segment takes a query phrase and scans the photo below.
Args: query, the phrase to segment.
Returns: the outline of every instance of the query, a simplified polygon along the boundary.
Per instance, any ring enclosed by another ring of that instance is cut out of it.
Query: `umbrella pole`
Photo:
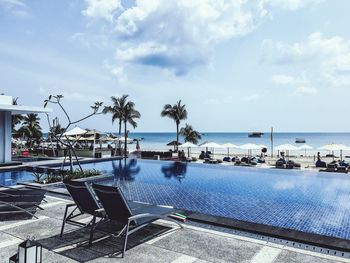
[[[188,159],[190,156],[190,147],[188,147]]]
[[[342,159],[342,150],[340,150],[340,159],[342,162],[343,157]]]

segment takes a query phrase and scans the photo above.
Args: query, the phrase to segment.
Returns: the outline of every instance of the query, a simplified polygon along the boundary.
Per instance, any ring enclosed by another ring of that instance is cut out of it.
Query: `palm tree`
[[[30,113],[32,114],[27,114],[24,118],[22,127],[18,130],[19,133],[24,135],[27,139],[27,144],[31,147],[33,146],[33,142],[36,141],[40,140],[42,136],[42,130],[40,126],[40,119],[37,114],[36,114]]]
[[[56,125],[51,127],[50,129],[49,136],[50,138],[54,138],[59,135],[65,132],[65,128],[61,127],[61,125],[59,124]]]
[[[119,124],[119,135],[121,135],[122,121],[122,117],[123,109],[125,106],[127,102],[128,95],[122,95],[121,97],[117,98],[113,96],[111,98],[113,105],[105,107],[102,112],[105,114],[109,113],[112,114],[112,123],[114,123],[114,121],[118,120]]]
[[[127,101],[122,109],[121,113],[121,117],[122,121],[124,124],[124,153],[126,158],[127,152],[127,140],[128,134],[127,125],[128,123],[134,128],[138,127],[137,126],[135,119],[139,119],[141,116],[140,112],[135,109],[135,103],[131,101]],[[125,98],[129,97],[128,96],[127,94]]]
[[[12,115],[12,132],[16,137],[18,136],[16,129],[15,130],[16,125],[20,124],[23,120],[23,116],[18,114],[14,114],[16,115]],[[12,102],[12,105],[18,105],[17,101],[18,99],[19,98],[14,98]]]
[[[161,116],[164,117],[169,117],[169,118],[174,120],[176,124],[176,142],[177,142],[176,146],[176,150],[178,150],[179,138],[179,126],[181,121],[187,119],[187,113],[186,106],[185,104],[181,105],[181,100],[179,100],[176,104],[172,105],[168,104],[164,105],[164,107],[161,113]]]
[[[199,139],[201,139],[201,135],[198,131],[194,130],[192,126],[186,123],[186,126],[182,128],[181,127],[180,134],[184,137],[184,141],[186,142],[190,142],[194,144],[197,144]]]

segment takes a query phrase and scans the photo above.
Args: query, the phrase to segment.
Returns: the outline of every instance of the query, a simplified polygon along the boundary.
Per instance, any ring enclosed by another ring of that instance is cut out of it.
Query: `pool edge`
[[[276,238],[286,239],[295,242],[303,243],[315,246],[323,247],[328,249],[337,250],[345,252],[350,252],[350,240],[316,234],[312,233],[308,233],[296,230],[291,229],[272,226],[244,221],[224,217],[208,215],[189,211],[184,211],[184,214],[186,214],[189,220],[221,227],[224,227],[247,232],[260,235],[264,235]]]

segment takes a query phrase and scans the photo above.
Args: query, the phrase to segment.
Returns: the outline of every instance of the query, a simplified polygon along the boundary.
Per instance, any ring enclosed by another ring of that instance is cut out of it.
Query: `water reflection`
[[[128,159],[122,159],[124,160],[114,161],[112,163],[113,171],[112,171],[115,178],[116,179],[126,181],[133,181],[135,180],[135,176],[141,171],[141,166],[137,165],[137,161],[136,159],[132,159],[126,160]]]
[[[161,170],[165,177],[169,179],[174,178],[181,182],[182,179],[184,179],[187,171],[187,163],[179,162],[175,162],[170,164],[164,165],[161,168]]]

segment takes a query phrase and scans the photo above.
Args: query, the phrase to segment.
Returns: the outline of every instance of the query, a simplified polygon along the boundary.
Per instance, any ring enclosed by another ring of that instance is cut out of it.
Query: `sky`
[[[0,0],[0,92],[18,98],[18,103],[24,105],[41,106],[48,95],[63,94],[63,103],[74,120],[91,113],[90,106],[96,101],[102,101],[106,106],[110,104],[110,97],[129,94],[142,116],[138,123],[137,132],[174,131],[175,126],[172,120],[159,117],[164,104],[173,104],[180,99],[186,106],[189,115],[186,121],[199,131],[239,132],[244,131],[267,131],[273,126],[275,131],[338,132],[348,132],[350,128],[348,117],[348,94],[350,86],[350,18],[347,12],[350,8],[350,0],[122,0]],[[84,128],[94,128],[104,131],[117,131],[117,124],[112,124],[110,115],[98,115],[79,124]],[[62,125],[67,122],[58,107],[53,107],[52,118],[58,116]],[[47,119],[43,114],[41,124],[47,130]]]

